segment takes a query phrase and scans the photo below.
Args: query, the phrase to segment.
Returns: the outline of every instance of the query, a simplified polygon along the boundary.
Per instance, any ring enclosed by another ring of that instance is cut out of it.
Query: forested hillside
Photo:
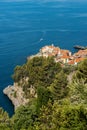
[[[13,81],[19,84],[19,87],[23,87],[22,88],[24,92],[24,97],[26,97],[26,99],[30,98],[29,103],[28,102],[25,106],[21,106],[16,110],[14,115],[10,118],[7,113],[0,109],[0,130],[87,130],[87,58],[76,66],[66,65],[62,67],[60,64],[55,62],[53,58],[54,57],[48,58],[39,57],[35,57],[29,60],[25,64],[21,66],[17,66],[14,70],[14,74],[12,75]],[[32,87],[34,88],[34,92],[32,96],[30,94],[30,89],[28,89]],[[26,83],[25,81],[26,77],[28,79]]]

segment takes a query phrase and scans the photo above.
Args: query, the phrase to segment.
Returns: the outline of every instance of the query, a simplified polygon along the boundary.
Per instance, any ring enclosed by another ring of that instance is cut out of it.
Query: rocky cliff
[[[21,105],[24,105],[29,102],[29,99],[26,99],[24,95],[24,93],[22,89],[23,88],[17,85],[19,84],[15,83],[11,86],[6,87],[3,91],[4,94],[8,96],[8,97],[12,102],[15,108],[15,109]]]

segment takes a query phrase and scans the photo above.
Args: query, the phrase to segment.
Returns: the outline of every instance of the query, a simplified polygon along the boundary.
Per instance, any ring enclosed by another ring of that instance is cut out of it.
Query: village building
[[[47,58],[48,57],[54,57],[55,62],[60,62],[62,66],[63,65],[67,64],[70,65],[76,65],[80,62],[84,60],[86,57],[87,59],[87,49],[83,50],[79,50],[79,51],[73,54],[68,50],[59,48],[60,47],[55,47],[52,43],[52,45],[42,47],[39,52],[40,53],[38,53],[35,55],[29,57],[26,59],[30,59],[34,57],[41,57],[42,56]]]
[[[60,62],[61,64],[76,65],[80,62],[86,58],[87,58],[87,49],[83,50],[80,50],[72,55],[72,53],[68,50],[58,48],[60,47],[55,47],[53,44],[49,46],[45,46],[40,49],[40,52],[43,57],[49,57],[53,56],[55,60],[55,62]]]
[[[87,49],[83,50],[79,50],[76,54],[75,52],[74,57],[78,58],[82,57],[80,58],[87,58]]]
[[[60,48],[58,47],[56,47],[53,45],[49,46],[46,46],[40,49],[40,54],[41,52],[42,56],[46,57],[51,56],[57,56],[59,52]]]

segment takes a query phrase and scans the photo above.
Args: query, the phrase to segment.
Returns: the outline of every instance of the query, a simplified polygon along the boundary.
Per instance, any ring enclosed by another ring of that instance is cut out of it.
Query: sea
[[[0,0],[0,105],[4,110],[8,112],[11,117],[14,113],[14,108],[11,102],[8,98],[8,97],[3,94],[3,89],[9,85],[13,85],[13,81],[11,77],[14,72],[14,69],[16,65],[21,65],[26,62],[26,57],[37,53],[42,46],[54,44],[56,46],[58,46],[63,49],[67,49],[73,52],[75,51],[73,48],[74,45],[78,45],[87,46],[87,4],[86,0]]]

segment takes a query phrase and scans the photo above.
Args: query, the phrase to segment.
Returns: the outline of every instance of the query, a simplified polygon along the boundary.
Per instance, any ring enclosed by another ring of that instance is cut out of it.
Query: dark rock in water
[[[87,49],[87,45],[86,47],[77,45],[75,45],[74,48],[77,49],[83,50]]]

